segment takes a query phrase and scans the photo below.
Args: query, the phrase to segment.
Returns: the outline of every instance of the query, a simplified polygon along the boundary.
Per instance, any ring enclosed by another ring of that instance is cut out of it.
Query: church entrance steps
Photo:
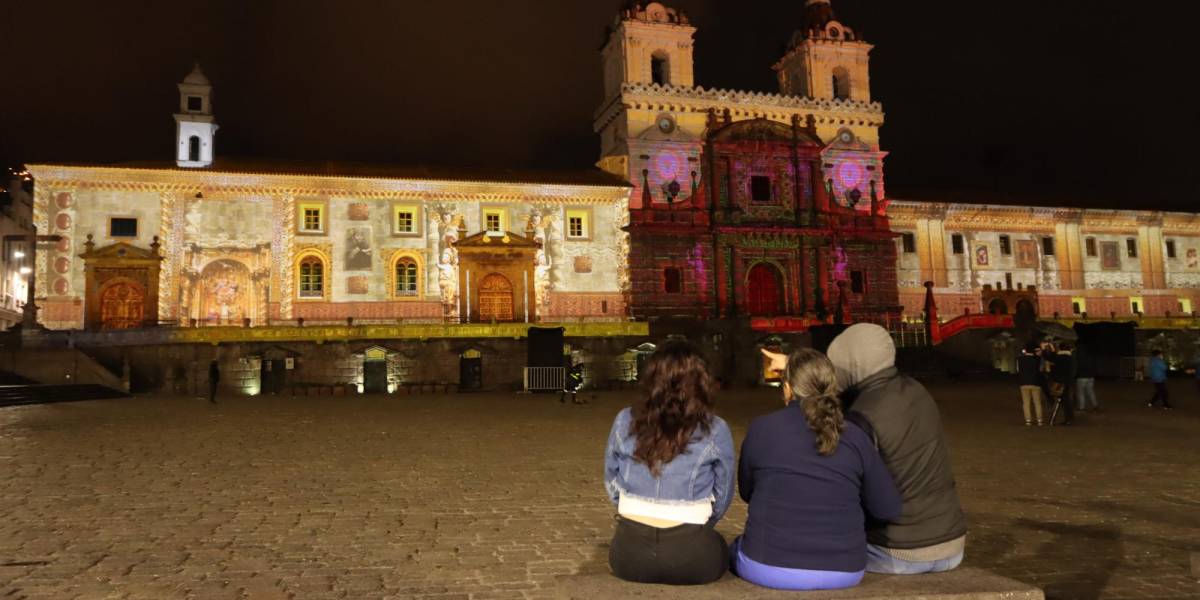
[[[722,600],[820,599],[825,600],[1045,600],[1043,590],[977,568],[961,568],[947,573],[915,576],[884,576],[869,574],[859,586],[844,590],[812,592],[789,592],[770,590],[756,586],[729,574],[709,585],[681,587],[634,584],[619,580],[606,572],[560,578],[551,597],[569,600],[599,598],[657,599]]]

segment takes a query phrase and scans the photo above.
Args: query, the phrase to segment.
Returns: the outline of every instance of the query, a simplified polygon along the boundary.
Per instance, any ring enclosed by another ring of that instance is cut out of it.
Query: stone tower
[[[807,0],[804,27],[792,37],[787,54],[773,67],[777,72],[781,94],[818,99],[834,99],[870,102],[869,56],[872,46],[863,41],[861,35],[837,20],[830,0]]]
[[[176,162],[179,167],[196,168],[208,167],[212,164],[214,156],[214,137],[218,127],[215,123],[212,111],[212,86],[197,63],[193,69],[178,86],[180,94],[180,111],[174,115],[177,127]]]

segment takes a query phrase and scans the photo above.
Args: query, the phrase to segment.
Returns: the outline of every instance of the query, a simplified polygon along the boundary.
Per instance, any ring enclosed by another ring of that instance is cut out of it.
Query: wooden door
[[[778,271],[773,266],[763,263],[759,263],[750,270],[747,280],[747,310],[751,316],[774,316],[783,314],[782,303],[782,288]]]
[[[514,320],[514,303],[512,286],[508,279],[502,275],[497,273],[488,274],[481,282],[479,289],[479,322],[510,322]]]
[[[137,328],[143,326],[145,306],[145,291],[141,286],[131,281],[117,281],[106,286],[101,294],[101,329],[124,329]]]

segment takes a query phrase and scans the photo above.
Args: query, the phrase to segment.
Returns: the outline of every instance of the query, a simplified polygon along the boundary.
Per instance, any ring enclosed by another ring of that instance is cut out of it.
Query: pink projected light
[[[655,169],[664,182],[668,182],[672,180],[679,180],[681,168],[684,161],[683,157],[679,154],[674,152],[664,152],[656,156],[655,161]]]
[[[856,188],[860,188],[865,178],[865,170],[861,164],[854,162],[844,162],[838,166],[836,172],[837,180],[844,191],[852,190]]]

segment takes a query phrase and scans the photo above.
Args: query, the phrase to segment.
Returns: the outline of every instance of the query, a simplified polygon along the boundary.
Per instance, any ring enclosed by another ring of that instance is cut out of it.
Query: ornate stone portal
[[[80,255],[85,265],[85,329],[129,329],[157,324],[159,275],[162,258],[159,254],[159,242],[156,236],[150,249],[139,248],[125,242],[120,242],[97,249],[90,234],[85,244],[86,251]]]
[[[461,314],[466,315],[470,322],[508,322],[528,320],[535,323],[538,313],[535,272],[541,245],[531,238],[508,232],[501,235],[482,232],[462,239],[455,243],[458,254],[461,297],[462,301]]]

